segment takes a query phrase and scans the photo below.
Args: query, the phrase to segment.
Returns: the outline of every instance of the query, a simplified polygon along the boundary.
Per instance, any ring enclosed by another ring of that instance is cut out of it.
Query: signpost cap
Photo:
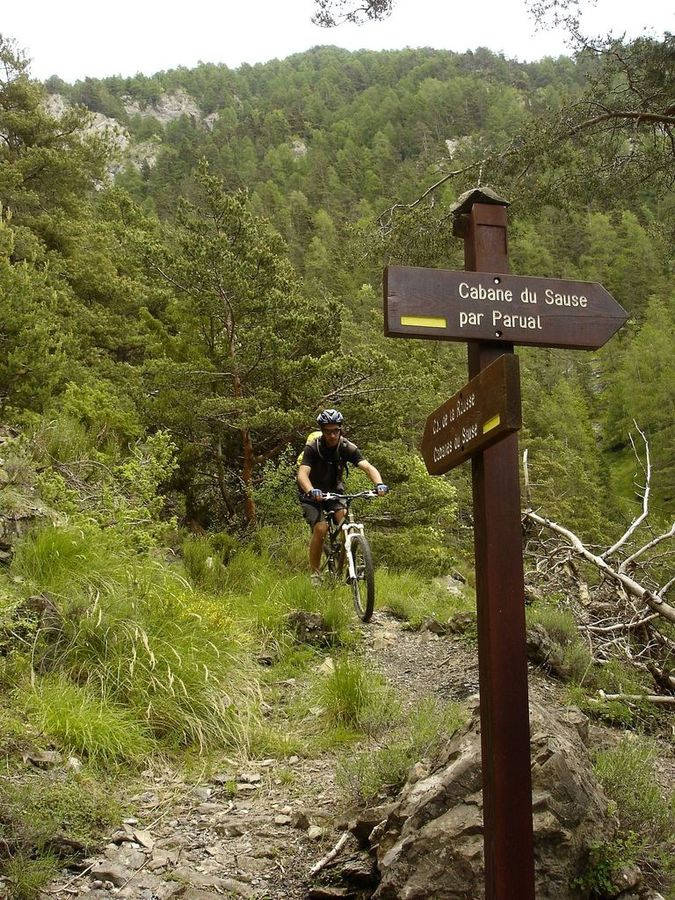
[[[468,214],[475,203],[480,203],[505,206],[509,206],[510,202],[499,195],[489,187],[477,187],[464,192],[450,208],[451,214],[456,217],[464,214]]]

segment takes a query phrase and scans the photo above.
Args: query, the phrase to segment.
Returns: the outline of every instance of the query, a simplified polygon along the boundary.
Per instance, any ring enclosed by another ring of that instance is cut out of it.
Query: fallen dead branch
[[[597,663],[603,664],[614,658],[626,661],[642,674],[650,674],[658,690],[663,690],[665,694],[628,694],[606,695],[612,699],[645,699],[668,706],[674,705],[675,679],[672,675],[675,643],[658,628],[662,621],[675,624],[675,607],[664,599],[675,580],[671,578],[659,586],[655,573],[663,570],[664,562],[672,551],[653,553],[654,548],[675,536],[675,524],[636,548],[638,532],[648,519],[652,468],[648,439],[636,422],[636,428],[644,444],[644,463],[640,457],[631,436],[631,442],[645,479],[639,490],[641,509],[620,537],[607,549],[592,548],[570,529],[533,509],[526,450],[523,455],[524,482],[527,505],[522,518],[551,533],[551,538],[530,536],[526,548],[528,555],[536,561],[531,573],[538,580],[544,579],[558,588],[564,583],[568,599],[581,621],[578,627],[588,640],[592,658]],[[594,566],[602,576],[598,584],[590,589],[574,560],[581,560]]]
[[[329,864],[332,860],[336,858],[348,840],[350,835],[350,831],[345,831],[331,850],[314,865],[310,871],[310,876],[314,876]]]
[[[646,701],[657,704],[675,706],[675,696],[639,694],[628,694],[622,693],[608,694],[601,690],[598,693],[601,699],[609,701],[615,700],[624,701]]]

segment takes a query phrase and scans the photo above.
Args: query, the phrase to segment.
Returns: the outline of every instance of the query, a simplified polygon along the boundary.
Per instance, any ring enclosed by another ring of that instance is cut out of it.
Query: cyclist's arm
[[[380,473],[374,466],[364,459],[358,463],[358,468],[364,471],[376,486],[383,483]]]
[[[297,476],[297,481],[300,488],[304,493],[309,493],[313,488],[309,476],[311,470],[309,465],[300,465]]]

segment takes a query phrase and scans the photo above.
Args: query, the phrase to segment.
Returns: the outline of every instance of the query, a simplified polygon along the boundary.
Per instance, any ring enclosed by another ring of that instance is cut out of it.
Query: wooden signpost
[[[626,322],[627,314],[599,284],[508,276],[506,201],[490,191],[475,189],[462,196],[454,208],[455,234],[464,238],[465,272],[455,272],[407,267],[388,267],[384,279],[385,333],[392,337],[409,337],[468,342],[469,383],[427,419],[422,451],[430,474],[442,474],[472,456],[472,474],[478,634],[486,899],[491,900],[534,900],[534,874],[527,668],[525,637],[524,588],[517,433],[520,423],[520,386],[513,343],[592,350],[601,346]]]

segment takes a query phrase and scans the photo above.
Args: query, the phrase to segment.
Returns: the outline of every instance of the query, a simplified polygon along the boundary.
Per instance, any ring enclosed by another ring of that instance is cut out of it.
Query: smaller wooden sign
[[[429,475],[441,475],[467,460],[474,454],[487,448],[507,435],[519,430],[522,425],[519,368],[518,356],[507,352],[484,369],[458,392],[427,418],[421,450]]]

